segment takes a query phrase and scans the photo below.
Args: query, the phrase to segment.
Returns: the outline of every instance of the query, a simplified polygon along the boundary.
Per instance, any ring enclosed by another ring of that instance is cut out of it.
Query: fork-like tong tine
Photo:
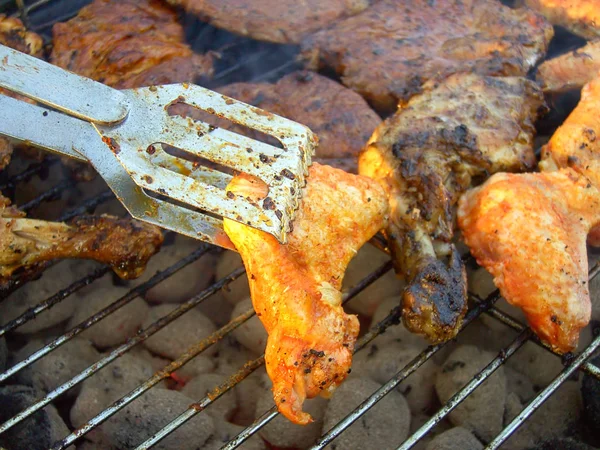
[[[4,46],[0,45],[0,87],[33,99],[49,109],[0,94],[0,135],[92,164],[134,218],[231,249],[231,244],[223,231],[222,217],[233,219],[271,234],[284,244],[299,202],[316,142],[314,134],[305,126],[192,84],[175,84],[118,91]],[[169,106],[182,103],[272,137],[281,144],[281,148],[193,119],[169,114]],[[232,175],[193,161],[195,156],[259,178],[269,187],[268,195],[259,202],[225,191]],[[174,147],[189,158],[175,156],[165,150],[166,146]]]

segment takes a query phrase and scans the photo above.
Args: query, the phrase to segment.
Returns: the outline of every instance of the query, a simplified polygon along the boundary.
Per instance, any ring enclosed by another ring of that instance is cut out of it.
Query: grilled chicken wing
[[[379,0],[360,14],[337,22],[331,26],[308,37],[301,45],[311,68],[324,66],[334,68],[340,75],[344,84],[358,92],[377,107],[393,111],[399,101],[404,102],[420,90],[422,84],[431,78],[436,78],[459,72],[472,72],[484,75],[507,76],[524,76],[545,52],[554,30],[542,17],[527,9],[513,10],[494,0],[424,0],[400,2],[396,0]]]
[[[13,18],[9,18],[4,15],[0,14],[0,44],[4,45],[39,58],[43,52],[43,41],[41,37],[35,33],[26,30],[23,24],[19,19]],[[0,170],[3,170],[10,162],[13,150],[12,144],[6,138],[0,138]],[[33,103],[33,101],[13,93],[4,89],[0,88],[0,94],[9,96]]]
[[[537,69],[536,79],[542,87],[544,91],[559,92],[566,91],[572,89],[579,89],[587,83],[593,80],[600,71],[600,39],[589,43],[583,47],[543,62]]]
[[[600,5],[597,0],[525,0],[525,4],[529,7],[543,14],[551,23],[562,26],[574,33],[588,39],[593,39],[600,36]]]
[[[478,262],[494,276],[494,282],[508,302],[523,309],[531,328],[556,351],[568,352],[576,348],[580,329],[589,323],[591,311],[588,284],[588,270],[586,237],[591,228],[600,223],[600,191],[584,176],[571,169],[562,169],[556,172],[524,174],[495,174],[483,185],[466,193],[459,202],[458,219],[465,241]]]
[[[306,125],[319,137],[319,145],[313,160],[355,173],[357,169],[357,156],[381,120],[360,95],[332,80],[312,72],[302,71],[286,75],[275,84],[263,83],[237,83],[218,88],[221,93]],[[231,122],[221,121],[216,125],[230,129],[233,128]],[[247,129],[239,132],[246,135]],[[251,138],[260,138],[252,134]]]
[[[171,4],[180,5],[189,12],[196,15],[202,20],[215,26],[243,36],[247,36],[254,39],[280,43],[299,43],[302,37],[310,33],[325,27],[337,19],[355,14],[369,6],[370,0],[305,0],[301,1],[287,0],[168,0]]]
[[[543,96],[534,83],[519,77],[498,78],[456,73],[439,84],[430,81],[423,88],[423,93],[414,97],[392,117],[379,126],[359,158],[359,173],[378,180],[386,190],[391,205],[390,220],[386,232],[396,267],[396,271],[407,279],[407,287],[403,295],[403,321],[413,332],[426,335],[433,343],[450,339],[457,333],[466,310],[466,280],[465,269],[451,240],[453,236],[455,206],[460,195],[470,186],[474,177],[480,178],[499,171],[521,171],[531,169],[536,164],[533,149],[534,122],[543,102]],[[449,256],[448,264],[440,259]]]
[[[35,272],[42,263],[53,259],[72,258],[93,259],[109,265],[121,278],[130,279],[140,276],[148,260],[159,250],[163,240],[162,234],[158,228],[133,220],[120,219],[109,216],[99,216],[79,217],[69,224],[24,218],[25,214],[10,205],[10,200],[0,196],[0,220],[2,231],[0,238],[0,288],[6,285],[15,271],[28,272]]]
[[[303,400],[322,394],[330,394],[345,378],[349,372],[354,345],[359,329],[358,317],[345,314],[341,305],[342,296],[340,291],[345,270],[349,262],[363,244],[385,225],[387,201],[382,189],[372,180],[315,163],[311,166],[301,204],[286,245],[281,245],[271,235],[230,220],[224,219],[225,231],[242,256],[248,275],[254,309],[269,334],[265,356],[267,371],[273,383],[274,398],[279,411],[294,423],[305,424],[311,421],[310,415],[302,411]],[[255,198],[267,196],[266,185],[242,175],[234,178],[227,188],[233,193]]]
[[[181,82],[193,82],[197,77],[212,75],[212,55],[196,55],[186,43],[183,28],[179,23],[177,12],[160,0],[94,0],[93,3],[81,9],[76,17],[66,22],[55,24],[53,28],[53,49],[50,62],[59,66],[116,88],[122,89]]]

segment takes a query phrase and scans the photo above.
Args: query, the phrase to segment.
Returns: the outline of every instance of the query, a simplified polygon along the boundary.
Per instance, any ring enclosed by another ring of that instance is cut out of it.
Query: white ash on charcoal
[[[223,295],[227,301],[234,305],[243,300],[249,297],[250,293],[247,276],[244,274],[222,288]],[[226,251],[221,254],[216,266],[216,279],[219,280],[227,276],[236,269],[244,266],[241,258],[238,253],[231,251]]]
[[[214,358],[208,356],[200,353],[174,373],[177,379],[184,383],[186,383],[193,378],[202,374],[206,374],[214,372],[216,366]]]
[[[88,340],[77,337],[72,339],[16,374],[15,379],[18,383],[31,386],[47,393],[70,379],[100,359],[100,355]],[[15,354],[16,361],[22,361],[41,348],[51,340],[46,341],[38,340],[32,340]],[[65,392],[65,396],[74,396],[80,391],[80,384]]]
[[[149,349],[152,353],[171,359],[176,359],[180,356],[191,346],[209,336],[216,331],[216,327],[210,319],[200,312],[197,308],[193,308],[182,315],[144,341],[144,346]],[[176,309],[178,305],[168,304],[163,304],[157,306],[151,307],[143,324],[144,329]],[[212,355],[217,351],[216,344],[207,348],[202,354]]]
[[[377,337],[377,342],[382,348],[384,343],[392,341],[421,350],[425,348],[429,345],[425,338],[411,332],[400,322],[387,328],[381,335]],[[400,295],[394,295],[383,299],[373,314],[371,322],[371,327],[382,321],[389,315],[392,310],[400,304],[401,300]]]
[[[83,381],[80,392],[70,412],[71,422],[75,427],[79,427],[114,402],[151,377],[154,372],[152,368],[144,359],[126,353],[92,376]],[[86,435],[88,439],[100,444],[107,443],[106,437],[101,428],[96,428]],[[165,383],[160,383],[154,389],[162,387]]]
[[[404,286],[404,282],[396,276],[394,271],[390,270],[366,289],[362,291],[345,305],[345,309],[370,317],[372,317],[382,300],[388,297],[396,297],[398,304],[400,301],[400,295]],[[390,256],[369,244],[362,247],[351,261],[344,276],[342,291],[347,291],[391,258]]]
[[[443,419],[431,430],[416,443],[413,448],[415,450],[426,450],[430,442],[439,435],[453,428],[453,426],[447,419]],[[424,413],[412,414],[409,435],[413,434],[425,424],[431,417],[430,415]]]
[[[80,440],[76,445],[76,450],[118,450],[114,447],[109,445],[110,444],[103,445],[101,446],[96,443],[86,440]]]
[[[384,384],[418,355],[420,349],[394,341],[381,344],[376,340],[366,348],[355,355],[353,365],[353,372],[360,376],[367,375],[376,382]],[[435,399],[434,383],[438,368],[432,359],[425,363],[414,373],[400,383],[397,389],[404,396],[413,414],[423,413],[431,407]]]
[[[535,395],[537,391],[529,378],[521,373],[508,366],[504,366],[504,369],[507,381],[508,392],[516,394],[520,402],[524,404],[530,401]]]
[[[190,399],[178,391],[169,390],[158,388],[153,388],[124,408],[101,425],[100,428],[110,444],[121,449],[127,449],[134,448],[143,442],[154,433],[158,431],[187,409],[190,404]],[[159,450],[194,450],[203,448],[204,443],[213,435],[215,428],[212,418],[208,415],[201,412],[179,427],[152,448]]]
[[[199,293],[210,285],[214,278],[216,261],[217,257],[211,253],[207,253],[182,269],[147,291],[144,297],[150,304],[171,303],[182,303]],[[180,235],[176,235],[172,244],[163,246],[160,251],[160,256],[150,260],[141,281],[148,279],[158,271],[163,270],[189,255],[201,245],[199,241]]]
[[[597,450],[597,448],[571,438],[557,438],[555,439],[551,439],[538,444],[527,450]]]
[[[440,434],[431,440],[425,450],[479,450],[484,448],[481,442],[467,429],[460,427],[455,427]]]
[[[228,377],[224,375],[213,373],[208,374],[201,374],[187,382],[180,392],[188,397],[194,402],[198,402],[209,394],[212,390],[226,382]],[[206,408],[205,412],[215,419],[215,423],[218,421],[227,421],[231,419],[237,408],[237,398],[235,392],[231,389],[218,398]]]
[[[569,434],[581,418],[583,407],[579,383],[572,381],[566,381],[553,395],[549,397],[535,413],[518,429],[513,433],[503,445],[502,449],[511,450],[522,450],[530,448],[545,440],[560,437],[564,437]],[[517,400],[513,396],[512,404],[505,417],[506,425],[520,412],[525,405],[516,405]]]
[[[233,420],[235,424],[249,426],[256,419],[256,406],[259,399],[267,392],[272,398],[271,388],[272,384],[265,371],[264,367],[260,367],[251,374],[234,388],[238,401],[238,409]]]
[[[116,346],[125,342],[131,337],[135,335],[140,328],[149,311],[149,307],[142,297],[137,297],[107,317],[101,320],[82,332],[80,336],[90,340],[99,348],[103,349]],[[92,290],[87,289],[83,292],[79,292],[74,296],[77,301],[74,314],[67,327],[71,328],[79,324],[121,298],[129,292],[130,288],[122,286],[113,286],[111,280],[103,280]]]
[[[320,396],[306,401],[303,406],[303,410],[309,413],[315,421],[305,426],[302,426],[294,424],[280,414],[257,432],[263,439],[276,448],[291,448],[300,449],[307,448],[315,442],[321,433],[325,411],[328,401]],[[272,393],[269,391],[264,392],[258,400],[256,407],[256,417],[260,417],[265,412],[274,406]]]
[[[232,439],[245,429],[245,427],[228,422],[222,421],[219,423],[215,424],[216,429],[214,433],[204,445],[201,450],[219,450]],[[267,447],[265,443],[258,434],[254,434],[247,440],[237,448],[244,450],[267,450]]]
[[[0,302],[0,315],[3,324],[18,317],[25,312],[68,286],[74,281],[90,273],[97,264],[89,261],[81,261],[69,260],[62,261],[45,271],[40,279],[29,282],[13,293],[7,298]],[[79,301],[75,295],[71,295],[45,311],[32,320],[27,322],[14,330],[15,333],[24,334],[34,333],[64,324],[71,318]]]
[[[268,334],[257,316],[255,315],[234,330],[232,333],[235,338],[239,342],[245,347],[257,354],[261,354],[265,351]],[[232,320],[251,309],[252,309],[252,302],[250,298],[246,298],[246,299],[236,304],[231,314],[231,318]]]
[[[583,417],[588,428],[598,442],[600,442],[600,380],[588,374],[584,374],[581,389],[584,405]],[[595,367],[600,367],[600,357],[590,361],[597,366]]]
[[[198,310],[202,312],[205,316],[209,317],[217,327],[221,327],[227,324],[230,320],[234,305],[227,301],[224,296],[223,291],[219,290],[201,302],[197,307]]]
[[[226,335],[220,342],[217,351],[214,355],[214,357],[216,364],[215,372],[226,375],[230,375],[238,371],[245,363],[258,357],[259,355],[249,350],[243,346],[231,335]]]
[[[369,448],[378,449],[397,445],[404,441],[408,435],[411,417],[408,405],[404,397],[395,389],[383,398],[332,442],[329,447],[333,450]],[[337,388],[328,403],[324,418],[323,431],[329,430],[368,397],[374,393],[381,385],[373,380],[366,378],[354,378],[347,380]]]
[[[547,386],[559,373],[563,368],[560,357],[558,357],[547,350],[528,340],[513,356],[507,360],[506,365],[528,377],[534,385],[534,389],[538,390]]]
[[[455,409],[449,415],[449,420],[455,425],[464,427],[471,431],[479,438],[485,441],[489,441],[499,433],[503,426],[503,418],[507,392],[506,387],[506,377],[502,365]],[[453,395],[465,385],[494,358],[495,354],[484,351],[475,346],[469,345],[461,345],[454,350],[440,368],[436,377],[435,386],[439,400],[443,403],[447,402]]]
[[[0,447],[12,450],[44,450],[50,447],[54,442],[63,438],[69,434],[69,430],[54,406],[49,405],[44,408],[0,435]],[[30,386],[15,385],[0,387],[0,422],[5,422],[28,407],[44,395]],[[67,450],[75,450],[72,445]]]
[[[517,336],[517,332],[503,325],[504,329],[499,329],[488,327],[483,320],[485,313],[478,318],[474,320],[460,332],[456,340],[461,345],[472,345],[484,350],[492,352],[496,352],[501,348],[508,346]],[[447,349],[442,349],[439,354],[443,354],[454,345],[446,345]],[[496,320],[492,318],[486,317],[490,320]]]
[[[158,371],[162,369],[171,362],[171,360],[154,355],[147,349],[145,347],[137,345],[132,348],[128,351],[129,354],[145,361],[151,367],[154,372]]]

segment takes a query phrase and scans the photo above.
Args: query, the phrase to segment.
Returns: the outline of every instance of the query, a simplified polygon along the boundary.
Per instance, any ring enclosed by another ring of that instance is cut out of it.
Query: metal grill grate
[[[493,306],[500,296],[497,291],[484,300],[470,294],[474,306],[469,311],[464,322],[463,329],[482,314],[487,314],[518,333],[517,337],[466,385],[447,402],[420,428],[399,445],[399,449],[410,449],[467,397],[529,339],[549,351],[526,326]],[[0,434],[29,417],[79,383],[92,376],[135,346],[204,301],[226,285],[244,274],[243,269],[238,269],[179,306],[73,377],[0,426]],[[232,320],[210,336],[191,346],[185,353],[57,443],[52,448],[57,450],[66,448],[154,386],[253,316],[255,312],[250,309]],[[111,304],[0,374],[1,383],[70,340],[94,324],[106,318],[148,290],[206,254],[211,247],[202,244],[197,250],[134,288]],[[271,80],[294,68],[293,49],[284,48],[285,61],[253,75],[250,66],[272,52],[274,46],[237,39],[228,43],[224,53],[232,55],[234,63],[225,58],[224,68],[217,73],[214,81],[219,84],[241,80]],[[563,361],[565,367],[548,386],[541,391],[486,448],[497,449],[577,369],[600,379],[600,369],[586,361],[600,346],[600,336],[596,336],[583,352]],[[448,343],[428,347],[418,354],[402,369],[319,439],[311,448],[321,450]],[[184,423],[207,408],[258,368],[264,364],[264,355],[247,362],[222,385],[216,387],[205,397],[192,404],[176,418],[137,447],[143,449],[151,447]],[[33,319],[54,305],[110,272],[107,267],[101,267],[81,279],[76,280],[15,319],[0,327],[0,337]],[[52,0],[43,0],[26,4],[21,0],[0,2],[0,8],[12,7],[29,27],[46,35],[53,22],[70,18],[76,11],[61,12],[50,21],[44,17],[44,8],[50,6]],[[222,448],[233,450],[278,415],[274,405]],[[356,351],[360,351],[387,328],[398,323],[401,310],[397,307],[384,319],[372,327],[357,343]],[[49,159],[41,163],[33,164],[1,185],[1,189],[12,189],[18,184],[39,173],[50,164],[57,164],[56,159]],[[389,261],[371,273],[344,295],[344,302],[349,301],[393,268]],[[98,205],[114,199],[108,190],[86,201],[76,209],[65,212],[59,220],[66,220],[87,211],[93,211]],[[29,210],[50,199],[60,195],[76,184],[66,179],[20,208]],[[200,42],[214,31],[211,27],[205,26],[193,42]],[[590,280],[600,272],[600,259],[590,271]],[[251,53],[239,49],[246,46],[252,47]],[[282,61],[281,54],[272,59]],[[87,2],[77,2],[79,7]]]

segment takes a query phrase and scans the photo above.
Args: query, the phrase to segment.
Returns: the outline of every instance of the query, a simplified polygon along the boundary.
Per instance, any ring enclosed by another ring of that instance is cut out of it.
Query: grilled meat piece
[[[21,274],[29,272],[36,272],[46,260],[68,258],[79,258],[92,259],[110,265],[117,275],[125,279],[132,279],[141,275],[149,258],[159,250],[163,240],[162,234],[158,228],[134,220],[120,219],[110,216],[87,216],[76,218],[69,224],[25,218],[25,214],[10,205],[10,200],[0,196],[0,219],[2,230],[0,237],[0,288],[5,287],[15,271],[19,270]]]
[[[586,237],[592,227],[600,223],[600,191],[584,176],[571,169],[562,169],[554,172],[525,174],[495,174],[484,185],[466,193],[459,202],[458,219],[465,241],[478,262],[494,276],[494,282],[506,300],[524,311],[530,325],[540,338],[561,354],[576,349],[580,329],[586,326],[590,320],[591,308],[588,285],[588,267]]]
[[[179,25],[177,12],[159,0],[94,0],[93,3],[81,9],[76,17],[66,22],[55,24],[53,28],[53,50],[51,56],[51,62],[61,67],[119,89],[133,88],[153,85],[183,82],[192,82],[201,76],[211,76],[213,69],[211,55],[199,55],[194,53],[185,41],[183,26]]]
[[[347,265],[361,246],[385,225],[388,204],[383,190],[372,180],[315,163],[310,168],[301,203],[286,245],[282,245],[271,235],[230,220],[224,219],[225,231],[241,254],[247,271],[254,309],[269,334],[265,356],[267,371],[273,383],[274,398],[279,411],[294,423],[305,424],[311,421],[310,415],[302,411],[303,400],[320,395],[329,395],[346,377],[350,368],[353,350],[359,328],[358,317],[345,314],[341,305],[342,297],[340,290]],[[233,179],[228,188],[234,194],[260,198],[267,194],[266,186],[259,181],[242,175]]]
[[[289,74],[274,84],[264,83],[237,83],[219,88],[221,93],[306,125],[319,136],[319,145],[313,160],[355,173],[357,169],[357,155],[369,138],[373,130],[382,121],[379,117],[358,94],[327,78],[311,72],[303,71]],[[221,121],[217,125],[245,134],[249,132],[246,130],[237,129],[231,122]],[[256,140],[259,136],[251,135]]]
[[[597,0],[525,0],[525,5],[543,14],[551,23],[562,26],[574,33],[588,39],[593,39],[600,36],[600,5]]]
[[[289,0],[263,0],[257,1],[235,0],[168,0],[171,4],[181,5],[187,11],[198,16],[202,20],[215,26],[243,36],[276,43],[299,43],[303,36],[322,28],[339,18],[350,16],[363,10],[369,6],[370,0],[305,0],[301,1]]]
[[[41,37],[35,33],[27,30],[19,19],[13,18],[9,18],[4,15],[0,14],[0,44],[4,45],[39,58],[42,58],[43,48],[43,41]],[[2,170],[10,163],[13,147],[9,140],[0,137],[0,170]],[[33,101],[13,93],[4,89],[0,88],[0,94],[9,96],[33,103]]]
[[[395,0],[380,0],[360,14],[337,22],[330,27],[308,37],[301,45],[310,67],[332,67],[339,73],[344,84],[356,91],[380,109],[394,110],[398,101],[403,102],[419,92],[423,83],[433,77],[441,77],[461,71],[496,76],[523,76],[547,50],[548,43],[553,35],[553,29],[542,17],[527,9],[513,10],[494,0],[419,0],[415,2],[399,2]]]
[[[403,321],[412,332],[426,335],[433,342],[445,341],[455,336],[466,311],[466,274],[459,255],[452,242],[455,207],[460,195],[476,180],[498,171],[520,171],[532,169],[536,164],[533,149],[534,121],[544,102],[542,93],[533,82],[519,77],[494,78],[470,74],[454,74],[439,84],[431,81],[423,86],[423,93],[414,97],[392,117],[379,126],[359,158],[359,173],[379,181],[388,194],[391,210],[386,234],[398,273],[406,277],[407,287],[403,295]],[[447,264],[439,259],[449,257]]]
[[[573,89],[579,89],[584,85],[594,79],[600,71],[600,39],[589,43],[583,47],[543,62],[537,69],[536,81],[541,85],[544,91],[557,92],[567,91]]]

